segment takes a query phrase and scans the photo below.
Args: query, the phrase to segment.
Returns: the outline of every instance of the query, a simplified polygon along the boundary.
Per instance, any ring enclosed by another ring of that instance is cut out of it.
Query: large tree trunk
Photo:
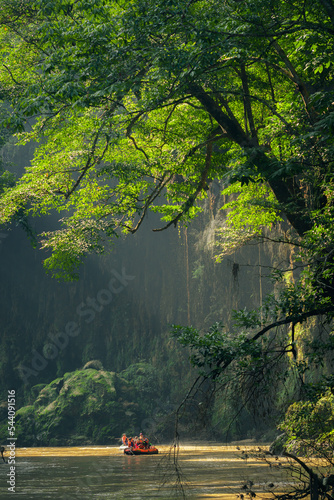
[[[308,217],[303,196],[301,192],[297,196],[291,194],[287,182],[277,177],[273,177],[273,161],[266,156],[265,152],[260,150],[256,141],[252,138],[248,137],[237,120],[232,118],[222,111],[220,107],[216,102],[202,87],[197,84],[191,84],[189,88],[192,94],[203,106],[206,110],[218,123],[226,133],[227,137],[249,152],[254,151],[252,162],[267,181],[275,195],[277,200],[284,208],[285,214],[289,222],[299,235],[301,236],[312,227],[312,222]]]

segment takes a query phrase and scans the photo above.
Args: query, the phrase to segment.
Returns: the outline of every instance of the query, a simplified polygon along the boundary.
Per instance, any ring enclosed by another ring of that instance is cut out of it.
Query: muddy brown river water
[[[171,486],[175,479],[173,465],[168,458],[170,449],[169,445],[159,446],[159,454],[150,456],[126,456],[116,447],[101,446],[64,448],[17,448],[15,459],[15,493],[8,491],[9,465],[0,463],[0,498],[8,498],[45,500],[49,499],[66,500],[105,500],[178,499],[183,497]],[[250,480],[253,484],[251,488],[256,494],[256,498],[272,498],[271,491],[282,491],[289,480],[284,471],[247,457],[250,446],[208,445],[191,445],[180,445],[179,463],[185,488],[186,498],[190,500],[207,499],[215,499],[236,500],[239,493],[245,493],[245,499],[250,497],[242,487]]]

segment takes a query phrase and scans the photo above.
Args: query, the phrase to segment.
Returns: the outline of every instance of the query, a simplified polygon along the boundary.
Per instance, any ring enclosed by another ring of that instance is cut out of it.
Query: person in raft
[[[135,448],[136,446],[133,438],[131,437],[129,437],[128,440],[128,448],[131,450]]]
[[[139,438],[137,444],[139,448],[144,449],[149,449],[150,445],[148,438],[145,438],[142,432],[141,432],[139,436]]]
[[[122,445],[126,445],[127,447],[128,443],[128,439],[125,433],[124,432],[121,439],[122,441]]]

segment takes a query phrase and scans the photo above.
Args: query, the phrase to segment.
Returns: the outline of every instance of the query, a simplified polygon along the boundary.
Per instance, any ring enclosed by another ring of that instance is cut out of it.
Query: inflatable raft
[[[137,448],[132,450],[128,448],[124,450],[124,454],[131,455],[149,455],[158,454],[158,449],[153,446],[149,447],[151,448],[145,449]]]

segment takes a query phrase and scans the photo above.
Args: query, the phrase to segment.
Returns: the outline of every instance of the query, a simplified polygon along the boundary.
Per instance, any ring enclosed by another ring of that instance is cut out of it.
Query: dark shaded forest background
[[[174,408],[182,398],[196,375],[188,359],[188,353],[170,337],[171,324],[194,325],[199,328],[207,328],[224,317],[225,326],[229,325],[232,311],[261,305],[262,298],[271,291],[272,285],[268,277],[271,267],[289,260],[289,249],[269,243],[249,245],[217,263],[214,258],[214,231],[221,217],[219,209],[223,202],[218,182],[210,185],[209,196],[201,216],[188,227],[170,229],[160,233],[151,232],[156,222],[154,214],[148,217],[142,230],[133,236],[117,240],[104,256],[90,257],[83,268],[78,282],[60,283],[46,275],[42,265],[43,253],[34,248],[20,223],[9,231],[3,231],[0,248],[2,269],[0,313],[1,323],[1,346],[0,350],[1,390],[4,412],[7,388],[16,388],[18,406],[30,405],[42,387],[65,374],[80,369],[90,360],[99,360],[107,371],[119,373],[138,363],[145,363],[154,369],[155,383],[144,397],[154,405]],[[222,419],[214,428],[212,422],[205,431],[206,435],[232,439],[259,436],[264,430],[275,430],[275,421],[250,420],[246,410],[237,416],[225,406],[225,411],[220,408]],[[63,331],[69,322],[76,322],[80,329],[79,335],[70,339],[67,346],[37,372],[31,364],[40,362],[36,359],[52,336]],[[107,289],[113,271],[131,277],[122,291],[113,295],[111,302],[92,313],[93,309],[88,303],[96,298],[100,290]],[[32,152],[25,148],[7,147],[3,155],[10,156],[11,168],[18,173]],[[43,226],[43,218],[34,219],[32,228],[40,231]],[[81,305],[81,312],[90,310],[92,314],[78,315],[77,308]]]

